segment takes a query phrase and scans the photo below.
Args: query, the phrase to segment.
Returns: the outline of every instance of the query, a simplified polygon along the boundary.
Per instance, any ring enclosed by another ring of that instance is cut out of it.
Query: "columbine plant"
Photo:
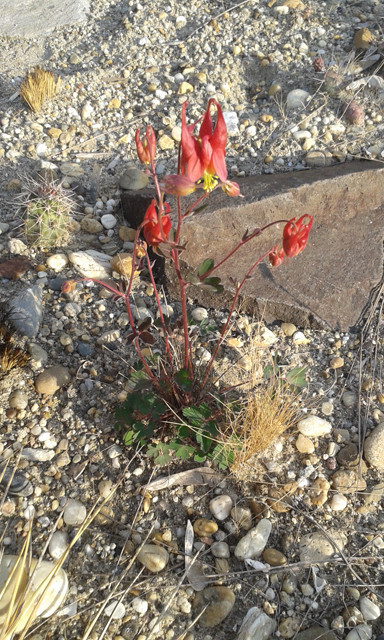
[[[225,158],[227,131],[221,107],[215,99],[210,99],[197,134],[193,133],[199,121],[187,125],[186,116],[187,102],[182,106],[182,122],[177,174],[169,175],[159,180],[156,174],[156,138],[152,127],[148,125],[144,137],[137,130],[135,138],[138,157],[154,180],[155,195],[136,234],[133,250],[132,270],[124,293],[105,284],[115,294],[124,298],[128,314],[131,332],[128,340],[135,345],[139,358],[138,364],[130,379],[131,392],[124,404],[117,412],[120,427],[123,431],[126,444],[140,443],[147,446],[147,451],[159,464],[167,462],[172,454],[184,458],[193,457],[198,462],[210,457],[216,458],[223,467],[230,463],[232,449],[219,440],[222,403],[212,384],[212,366],[227,332],[233,312],[244,284],[261,262],[267,258],[272,266],[279,266],[285,259],[298,255],[305,247],[312,223],[312,217],[306,215],[297,220],[279,220],[252,231],[247,230],[231,251],[216,264],[209,256],[198,267],[195,274],[186,278],[182,274],[180,258],[183,248],[183,222],[199,208],[214,190],[220,188],[231,197],[240,196],[239,184],[228,180]],[[253,263],[236,287],[229,313],[209,361],[203,370],[201,364],[197,368],[190,334],[186,292],[195,285],[219,293],[224,289],[217,274],[221,266],[240,249],[272,225],[285,222],[282,247],[271,247]],[[149,254],[149,248],[170,262],[175,271],[180,293],[182,353],[176,349],[175,335],[164,312],[153,273],[153,263]],[[131,310],[130,299],[135,271],[146,267],[153,287],[159,315],[158,325],[159,337],[164,349],[162,358],[155,359],[151,351],[143,346],[155,344],[151,319],[136,323]],[[169,204],[165,200],[165,194],[176,195],[175,224],[172,228]],[[182,209],[182,198],[196,192],[197,196],[194,202]],[[213,127],[211,106],[216,106],[216,123]]]

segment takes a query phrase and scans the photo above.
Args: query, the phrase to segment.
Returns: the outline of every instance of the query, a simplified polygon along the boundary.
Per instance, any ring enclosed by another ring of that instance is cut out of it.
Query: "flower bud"
[[[239,185],[235,182],[233,182],[228,180],[221,185],[223,190],[227,195],[231,197],[240,196],[240,189]]]
[[[140,161],[144,164],[150,164],[151,160],[153,161],[155,157],[156,147],[156,137],[153,129],[149,124],[146,129],[146,133],[143,142],[140,138],[140,129],[137,129],[135,136],[136,147],[138,156]]]

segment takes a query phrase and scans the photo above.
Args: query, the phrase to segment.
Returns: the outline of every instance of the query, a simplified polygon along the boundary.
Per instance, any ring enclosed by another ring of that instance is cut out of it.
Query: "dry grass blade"
[[[38,67],[33,71],[28,73],[25,80],[20,84],[20,94],[22,98],[34,112],[40,111],[44,102],[50,99],[58,92],[61,82],[60,78],[56,79],[54,73]]]

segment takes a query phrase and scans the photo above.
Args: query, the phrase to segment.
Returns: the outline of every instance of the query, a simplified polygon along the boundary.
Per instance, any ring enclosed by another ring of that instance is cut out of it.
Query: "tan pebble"
[[[315,447],[313,442],[307,437],[301,434],[300,434],[297,439],[295,445],[297,449],[300,453],[307,454],[311,454],[315,451]]]
[[[174,148],[174,140],[169,136],[165,134],[158,139],[158,145],[161,150],[170,150]]]
[[[110,259],[110,264],[113,270],[122,275],[126,278],[130,278],[132,269],[132,255],[127,253],[119,253],[114,256]],[[134,274],[136,278],[140,273],[140,272],[136,270]]]
[[[266,548],[263,552],[262,556],[264,561],[268,564],[272,566],[281,566],[287,563],[287,558],[279,551],[275,549],[271,548]]]
[[[234,521],[238,526],[247,531],[252,528],[252,514],[250,509],[238,506],[235,506],[231,511],[231,516]]]
[[[306,8],[305,7],[304,3],[300,0],[285,0],[283,4],[285,6],[289,6],[287,7],[301,11],[302,11]]]
[[[280,636],[285,639],[289,639],[293,637],[297,633],[301,626],[301,618],[297,617],[288,617],[280,622],[278,629]]]
[[[50,367],[37,376],[35,383],[36,391],[40,394],[53,395],[56,391],[70,382],[71,376],[68,369],[65,367],[59,365],[57,366]]]
[[[273,116],[269,114],[263,114],[260,116],[260,120],[265,123],[267,123],[273,121]]]
[[[273,96],[278,93],[282,91],[282,89],[280,85],[276,83],[275,83],[271,85],[268,91],[268,95],[271,96]]]
[[[193,604],[196,613],[204,612],[199,619],[199,625],[204,628],[210,628],[215,627],[221,623],[230,613],[235,603],[235,596],[232,590],[227,587],[217,586],[212,586],[204,589],[196,594]]]
[[[346,470],[342,469],[335,472],[332,477],[332,483],[334,488],[341,493],[348,494],[353,493],[357,491],[365,491],[366,487],[366,481],[352,470]]]
[[[310,489],[309,493],[312,505],[317,506],[322,506],[327,500],[328,496],[328,492],[330,488],[330,483],[324,478],[317,478]]]
[[[223,558],[215,558],[215,569],[216,573],[220,574],[229,572],[229,564],[227,559]]]
[[[189,83],[185,81],[179,85],[178,94],[180,95],[184,95],[188,93],[190,93],[194,91],[194,86]]]
[[[281,328],[283,332],[286,336],[290,337],[294,334],[297,329],[297,328],[294,324],[290,323],[282,323],[281,326]]]
[[[210,536],[218,531],[218,526],[216,522],[209,520],[205,518],[200,518],[194,522],[193,527],[195,534],[201,537]]]
[[[289,504],[289,496],[286,496],[284,491],[280,489],[276,488],[271,488],[269,492],[269,496],[267,500],[267,504],[271,507],[271,509],[277,513],[285,513],[291,510],[291,506]]]
[[[367,49],[369,48],[373,40],[373,36],[367,26],[356,31],[353,39],[353,43],[356,48]]]
[[[176,142],[180,142],[181,138],[181,127],[177,126],[175,126],[172,128],[171,135],[172,139],[176,141]]]
[[[121,105],[121,100],[117,98],[112,98],[108,104],[108,109],[113,110],[119,109]]]
[[[124,242],[132,242],[135,240],[136,234],[136,230],[126,226],[120,226],[118,234],[120,239]]]
[[[81,220],[80,226],[81,224],[81,229],[87,233],[94,234],[100,234],[104,229],[102,225],[99,221],[94,218],[88,217],[86,217]]]
[[[268,155],[264,157],[264,162],[265,164],[269,164],[273,162],[274,161],[274,157],[272,155]]]
[[[52,138],[54,139],[58,139],[62,133],[62,130],[58,128],[52,127],[48,130],[48,135]]]
[[[330,367],[333,369],[337,369],[343,366],[344,364],[344,360],[342,357],[338,356],[334,357],[330,360]]]
[[[169,555],[166,549],[157,545],[153,544],[144,544],[138,554],[137,559],[140,563],[144,565],[150,572],[156,573],[162,570],[167,564],[169,560]]]

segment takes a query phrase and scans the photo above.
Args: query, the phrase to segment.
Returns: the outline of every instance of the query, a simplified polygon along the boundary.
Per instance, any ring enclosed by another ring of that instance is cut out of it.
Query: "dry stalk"
[[[37,67],[34,71],[28,73],[25,80],[20,84],[20,94],[22,98],[28,105],[32,111],[36,112],[40,111],[44,102],[52,98],[59,90],[61,83],[60,77],[56,80],[54,73],[43,69],[41,67]]]

